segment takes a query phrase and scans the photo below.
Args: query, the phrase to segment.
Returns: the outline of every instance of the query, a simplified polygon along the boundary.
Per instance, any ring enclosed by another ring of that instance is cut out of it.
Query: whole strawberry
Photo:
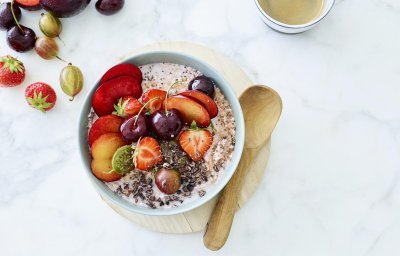
[[[25,77],[25,69],[23,63],[11,56],[7,55],[7,56],[0,57],[0,87],[13,87],[19,85],[24,81]]]
[[[27,101],[30,106],[34,108],[39,110],[44,113],[52,109],[54,106],[56,102],[57,97],[55,92],[51,86],[47,84],[41,82],[37,82],[28,86],[25,91],[25,96]]]

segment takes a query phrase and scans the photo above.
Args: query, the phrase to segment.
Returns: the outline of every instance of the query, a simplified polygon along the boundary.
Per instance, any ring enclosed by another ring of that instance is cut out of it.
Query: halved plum
[[[94,94],[92,101],[92,105],[94,110],[98,116],[102,116],[110,114],[114,111],[114,104],[116,104],[121,97],[127,96],[131,96],[135,98],[139,98],[142,94],[141,82],[131,76],[121,76],[110,80],[100,85]]]
[[[41,5],[40,4],[40,0],[15,0],[15,3],[22,8],[31,11],[33,11],[42,9]]]
[[[167,109],[176,109],[179,113],[179,115],[184,122],[184,123],[190,125],[194,121],[196,122],[197,126],[202,127],[207,127],[211,124],[210,116],[207,110],[200,104],[196,101],[181,95],[176,95],[170,97],[166,99],[165,103]]]
[[[124,121],[125,120],[115,115],[107,115],[99,118],[94,122],[90,129],[88,137],[89,144],[91,147],[93,143],[102,135],[108,133],[119,133],[120,131],[120,127]]]
[[[218,114],[218,107],[213,99],[211,98],[206,94],[200,91],[195,90],[191,90],[189,91],[185,91],[178,94],[192,99],[193,99],[197,101],[206,108],[209,114],[211,119],[217,116]]]
[[[105,73],[101,79],[100,84],[102,84],[114,78],[116,78],[122,76],[131,76],[141,82],[142,80],[142,73],[140,69],[135,65],[133,65],[128,63],[124,63],[115,66],[111,68]]]

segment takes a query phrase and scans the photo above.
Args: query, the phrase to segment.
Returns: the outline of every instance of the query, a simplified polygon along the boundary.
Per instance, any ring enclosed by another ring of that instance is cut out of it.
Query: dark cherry
[[[19,52],[25,52],[30,50],[35,47],[36,36],[35,32],[31,29],[23,26],[21,26],[22,30],[17,26],[15,25],[10,28],[7,32],[7,41],[10,47],[16,51]]]
[[[179,189],[181,185],[181,176],[180,174],[177,170],[173,169],[168,169],[162,168],[156,173],[155,178],[155,183],[161,192],[165,193],[166,194],[172,194],[176,193]]]
[[[104,15],[112,15],[118,12],[123,8],[124,4],[124,0],[98,0],[95,5],[98,12],[99,12]]]
[[[0,30],[8,30],[8,29],[16,24],[13,17],[11,10],[11,3],[2,3],[0,6]],[[18,21],[21,19],[21,11],[19,7],[15,5],[13,7],[14,13]]]
[[[179,113],[176,109],[172,109],[165,112],[159,110],[153,113],[150,117],[150,123],[153,130],[161,140],[172,140],[176,138],[179,134],[183,127],[183,123],[179,117]]]
[[[208,95],[209,97],[214,98],[215,90],[215,83],[210,78],[203,75],[204,76],[199,76],[190,81],[188,88],[190,90],[197,90],[202,92]]]
[[[141,115],[139,115],[138,119],[135,126],[135,121],[137,116],[132,117],[124,121],[120,128],[120,131],[124,139],[125,140],[130,143],[135,142],[137,142],[140,138],[145,136],[147,135],[149,131],[147,121],[145,116]]]

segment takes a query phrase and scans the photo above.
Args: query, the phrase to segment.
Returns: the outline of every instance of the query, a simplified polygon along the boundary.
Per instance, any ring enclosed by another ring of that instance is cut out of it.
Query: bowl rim
[[[255,4],[256,4],[257,8],[262,15],[264,17],[270,21],[271,22],[277,25],[285,28],[294,29],[298,29],[311,27],[315,25],[320,22],[323,18],[325,18],[332,8],[335,3],[336,0],[329,0],[331,1],[326,9],[318,18],[307,23],[296,25],[292,25],[284,23],[281,22],[273,18],[264,11],[259,2],[261,0],[254,0]]]
[[[152,209],[139,206],[127,201],[113,192],[101,181],[94,176],[90,168],[90,163],[86,163],[85,156],[90,155],[88,151],[87,136],[87,124],[88,114],[90,110],[91,100],[93,94],[98,86],[101,76],[99,76],[93,86],[86,95],[81,107],[78,122],[78,142],[80,159],[83,167],[91,182],[104,201],[110,202],[114,205],[122,208],[132,213],[141,214],[151,216],[170,216],[185,213],[197,208],[205,204],[219,194],[232,177],[238,165],[244,149],[245,126],[243,112],[238,97],[229,83],[222,74],[206,61],[192,55],[172,50],[157,50],[134,54],[125,57],[114,65],[130,62],[134,63],[133,59],[155,56],[166,55],[181,59],[186,59],[192,62],[205,67],[209,73],[214,73],[222,83],[217,86],[224,91],[223,94],[230,104],[235,118],[236,130],[235,146],[232,157],[223,174],[212,186],[217,186],[211,191],[207,191],[206,195],[195,199],[181,206],[168,208],[160,208]],[[157,63],[149,61],[148,64]],[[203,73],[205,70],[198,70]],[[191,64],[186,65],[191,66]]]

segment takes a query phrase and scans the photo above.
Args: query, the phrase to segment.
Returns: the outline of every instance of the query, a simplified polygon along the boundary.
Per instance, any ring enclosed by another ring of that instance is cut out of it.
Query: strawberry
[[[157,140],[151,137],[143,137],[138,143],[135,152],[135,163],[136,169],[144,171],[147,171],[153,167],[161,162],[163,158],[162,157],[160,146]]]
[[[19,85],[24,81],[25,77],[25,69],[23,63],[11,56],[7,55],[7,56],[0,57],[0,87],[13,87]]]
[[[137,115],[143,106],[142,105],[136,98],[130,96],[126,96],[119,99],[117,104],[114,105],[115,110],[112,114],[119,116],[123,118],[131,117]]]
[[[189,155],[192,160],[197,161],[202,159],[211,146],[213,141],[212,135],[210,131],[204,129],[198,128],[195,122],[193,122],[188,130],[182,132],[179,138],[179,143],[184,151]]]
[[[41,82],[37,82],[28,86],[25,91],[25,95],[26,99],[30,106],[43,112],[44,113],[52,109],[54,106],[56,102],[57,97],[55,92],[51,86],[47,84]]]
[[[167,92],[163,90],[157,89],[151,89],[147,91],[142,95],[142,100],[143,104],[144,104],[151,100],[155,98],[160,98],[158,99],[153,101],[147,105],[147,107],[151,113],[152,113],[161,109],[162,108],[162,104],[165,98],[166,98]]]

